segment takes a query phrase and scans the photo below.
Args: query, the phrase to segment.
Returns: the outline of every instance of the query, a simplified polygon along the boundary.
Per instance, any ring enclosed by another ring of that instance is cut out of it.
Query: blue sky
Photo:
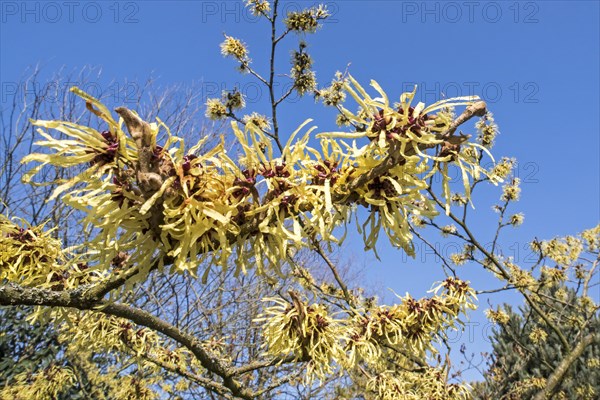
[[[508,253],[519,249],[519,257],[524,258],[526,243],[534,237],[545,238],[574,233],[599,223],[599,173],[600,14],[598,1],[476,1],[472,2],[404,1],[363,1],[324,1],[334,15],[317,34],[306,37],[320,84],[327,84],[335,71],[347,68],[365,86],[371,78],[377,80],[392,98],[418,83],[420,100],[431,102],[445,96],[477,94],[487,100],[501,131],[493,154],[513,156],[519,160],[518,174],[523,180],[521,200],[513,210],[525,213],[525,223],[501,243]],[[202,96],[215,95],[215,89],[237,86],[250,97],[248,111],[265,110],[266,94],[248,77],[236,73],[234,61],[220,57],[219,45],[225,33],[245,39],[258,70],[265,71],[269,28],[244,10],[240,1],[112,1],[78,2],[70,6],[62,2],[0,2],[0,61],[1,103],[26,68],[39,63],[48,74],[63,66],[75,70],[89,64],[103,68],[103,83],[141,80],[152,74],[158,77],[160,85],[201,83]],[[381,244],[382,263],[376,262],[371,254],[362,254],[358,240],[350,240],[345,253],[360,265],[368,265],[366,275],[401,294],[408,290],[421,296],[441,274],[432,254],[419,253],[415,260],[406,259],[400,253]],[[325,131],[333,127],[334,113],[308,99],[286,102],[280,112],[283,130],[291,130],[309,116]],[[500,192],[487,191],[475,200],[475,231],[489,239],[494,218],[490,208]],[[316,2],[283,2],[284,10],[296,10]],[[279,54],[279,69],[289,71],[287,50]],[[484,276],[472,270],[464,273],[480,279]],[[291,37],[284,44],[293,47],[297,38]],[[496,297],[494,303],[506,300]],[[485,349],[485,343],[474,348]]]

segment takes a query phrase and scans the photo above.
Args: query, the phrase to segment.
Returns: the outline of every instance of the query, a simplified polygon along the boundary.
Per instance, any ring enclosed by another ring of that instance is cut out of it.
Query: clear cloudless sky
[[[325,1],[333,16],[316,35],[306,36],[320,85],[327,84],[336,70],[344,70],[349,64],[349,71],[366,86],[371,78],[377,80],[393,99],[416,84],[420,85],[417,99],[430,103],[443,97],[477,94],[486,100],[501,129],[493,154],[518,158],[517,172],[523,181],[521,201],[512,208],[525,214],[525,224],[503,238],[503,251],[526,263],[527,244],[533,237],[546,238],[575,233],[599,223],[599,171],[600,13],[597,1]],[[48,75],[64,65],[73,72],[87,65],[103,68],[102,85],[142,79],[154,74],[160,85],[200,83],[202,97],[210,97],[236,85],[248,96],[248,111],[266,111],[266,93],[249,76],[236,73],[234,61],[220,57],[219,45],[225,33],[242,38],[248,45],[257,70],[266,71],[270,28],[245,11],[241,1],[0,1],[0,104],[5,105],[6,99],[27,68],[39,64]],[[363,267],[369,282],[402,294],[424,295],[434,280],[444,278],[434,256],[419,247],[414,261],[382,242],[379,246],[381,262],[362,252],[359,237],[349,239],[344,250],[347,259]],[[311,116],[323,131],[333,129],[334,113],[309,99],[285,102],[280,113],[284,133]],[[500,192],[487,190],[475,197],[474,228],[484,241],[492,237],[496,216],[490,211]],[[487,350],[485,322],[479,313],[474,316],[468,333],[456,339],[475,351]],[[494,287],[482,272],[466,268],[460,272],[485,287]],[[310,1],[282,2],[283,12],[318,3]],[[281,72],[288,73],[288,50],[281,53],[277,64]],[[506,294],[488,298],[492,304],[514,299]],[[439,240],[442,251],[448,254],[456,250]],[[291,37],[282,44],[292,48],[298,39]],[[487,298],[481,298],[481,310],[486,309]],[[127,99],[115,96],[114,105]],[[474,132],[472,123],[464,132]]]

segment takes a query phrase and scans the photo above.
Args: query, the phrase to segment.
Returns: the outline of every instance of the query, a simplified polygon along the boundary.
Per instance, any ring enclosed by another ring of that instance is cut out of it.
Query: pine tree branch
[[[584,351],[586,347],[595,342],[600,342],[600,334],[596,333],[594,334],[589,334],[582,339],[575,347],[562,361],[546,381],[546,386],[534,396],[532,400],[544,400],[550,398],[559,388],[568,370],[571,366],[581,355]]]

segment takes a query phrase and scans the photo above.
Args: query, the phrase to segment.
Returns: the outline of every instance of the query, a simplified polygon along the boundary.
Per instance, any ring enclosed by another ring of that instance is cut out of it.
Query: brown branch
[[[0,286],[0,305],[5,306],[23,305],[36,306],[69,307],[81,310],[91,310],[118,317],[127,319],[139,325],[144,326],[171,338],[187,348],[194,354],[204,368],[219,376],[223,379],[223,385],[229,389],[233,395],[243,399],[251,399],[255,396],[234,378],[235,368],[224,365],[222,361],[210,354],[194,336],[184,333],[176,327],[143,310],[123,304],[99,301],[85,295],[85,288],[79,288],[68,291],[57,291],[35,288],[26,288],[12,283]]]
[[[583,290],[582,295],[583,297],[587,296],[591,279],[594,275],[595,270],[599,264],[600,260],[600,253],[597,258],[594,261],[584,280],[583,286]]]
[[[331,271],[336,281],[340,287],[344,295],[346,301],[351,308],[356,306],[354,299],[347,286],[338,272],[336,267],[333,263],[327,256],[324,252],[320,245],[318,241],[313,240],[314,249],[318,254],[325,262]]]
[[[87,297],[94,301],[99,301],[103,299],[103,297],[111,291],[120,287],[126,283],[131,278],[136,275],[141,271],[141,267],[138,264],[124,271],[114,274],[108,279],[90,286],[86,286],[86,297]],[[173,261],[172,257],[165,256],[161,259],[156,259],[148,270],[148,272],[152,271],[158,268],[161,260],[164,265],[170,265]]]
[[[503,267],[493,254],[490,253],[475,237],[464,222],[450,212],[449,217],[461,227],[467,235],[470,241],[485,257],[491,261],[498,270],[501,276],[509,283],[512,275]],[[523,295],[527,302],[531,307],[558,336],[565,351],[569,352],[570,346],[566,338],[563,333],[558,327],[543,311],[539,306],[526,291],[526,288],[518,287],[519,292]],[[429,187],[428,192],[436,203],[441,207],[444,207],[441,202],[433,192],[433,190]]]
[[[163,180],[159,172],[159,164],[155,162],[154,151],[155,144],[150,125],[128,109],[124,107],[119,107],[114,110],[122,117],[129,132],[136,144],[138,153],[137,174],[137,178],[145,197],[148,198],[162,187]]]
[[[264,368],[289,363],[296,361],[296,357],[293,355],[289,355],[284,358],[275,357],[269,360],[255,362],[236,368],[236,374],[239,375],[243,374]]]
[[[136,175],[138,184],[145,199],[149,199],[153,195],[162,187],[164,180],[160,173],[160,164],[155,154],[156,139],[151,130],[150,124],[143,120],[136,114],[124,107],[119,107],[114,110],[122,117],[129,132],[136,144],[138,156],[138,160],[136,164]],[[162,204],[163,200],[159,199],[150,209],[150,216],[149,220],[150,228],[155,237],[159,237],[161,233],[161,226],[164,221],[164,216],[162,210]]]
[[[196,383],[201,386],[222,396],[227,400],[231,400],[232,398],[228,390],[220,384],[209,379],[189,372],[176,365],[171,365],[151,357],[146,354],[141,354],[141,357],[145,360],[154,364],[169,372],[187,378],[187,379]]]
[[[277,112],[278,103],[276,101],[274,89],[275,69],[275,62],[276,48],[278,41],[276,37],[276,22],[278,15],[278,6],[279,0],[274,0],[273,5],[273,12],[271,21],[271,50],[270,54],[269,77],[268,85],[273,127],[273,134],[275,142],[280,152],[283,152],[283,147],[280,141],[279,134],[279,130]]]
[[[468,106],[464,112],[457,118],[452,122],[448,130],[441,134],[441,138],[448,138],[453,135],[457,128],[469,120],[474,116],[481,116],[485,115],[486,111],[486,104],[483,100],[472,104]]]
[[[258,391],[257,390],[256,397],[257,397],[261,396],[268,392],[273,390],[294,379],[300,376],[304,371],[302,368],[294,373],[291,373],[286,376],[282,377],[283,378],[275,379],[271,384],[264,388]]]

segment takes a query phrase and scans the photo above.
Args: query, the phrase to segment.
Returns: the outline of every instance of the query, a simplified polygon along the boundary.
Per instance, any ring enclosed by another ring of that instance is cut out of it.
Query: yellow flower
[[[587,362],[587,366],[590,368],[600,368],[600,359],[596,357],[597,358],[590,358]]]
[[[248,126],[249,125],[253,125],[259,129],[263,131],[267,131],[271,129],[271,124],[269,120],[263,115],[254,112],[249,115],[245,115],[243,118],[244,123]]]
[[[518,226],[522,224],[524,220],[524,216],[523,213],[519,213],[511,216],[509,220],[509,223],[514,226]]]
[[[450,260],[453,261],[451,262],[458,266],[465,264],[469,259],[468,255],[467,255],[463,253],[455,253],[450,256]]]
[[[225,104],[219,99],[215,98],[207,99],[206,106],[206,116],[212,120],[216,120],[225,118],[228,114]]]
[[[485,311],[487,318],[496,323],[504,324],[508,323],[509,319],[510,319],[508,314],[505,311],[497,309],[496,311],[489,309]]]
[[[310,382],[312,374],[322,380],[334,371],[333,363],[342,357],[342,350],[340,346],[340,340],[343,336],[341,327],[338,322],[330,316],[325,306],[318,304],[307,304],[299,298],[297,294],[290,292],[293,302],[292,304],[282,300],[273,298],[264,300],[274,302],[275,306],[268,307],[257,320],[265,323],[264,328],[266,352],[275,356],[284,356],[292,353],[298,360],[310,362],[307,377]]]
[[[247,62],[249,61],[248,56],[248,52],[246,47],[244,43],[237,39],[233,37],[225,35],[225,39],[221,46],[221,53],[225,56],[230,56],[235,58],[240,61]]]
[[[264,15],[268,15],[269,12],[271,8],[270,7],[270,3],[266,0],[246,0],[246,4],[250,9],[255,16]]]
[[[478,129],[479,133],[477,140],[485,147],[489,148],[493,146],[494,140],[498,132],[498,128],[494,121],[493,114],[488,111],[483,118],[479,120],[476,124],[476,128]]]
[[[511,172],[515,164],[515,161],[516,160],[504,157],[497,163],[492,168],[489,173],[490,179],[493,182],[502,182]]]
[[[538,327],[537,327],[533,329],[532,330],[529,335],[529,339],[535,344],[538,344],[546,341],[548,334],[542,329]]]
[[[336,74],[329,87],[322,89],[317,92],[317,97],[322,99],[323,103],[327,106],[337,106],[344,102],[346,98],[346,93],[344,89],[345,83],[346,85],[346,80],[339,70]],[[350,122],[349,121],[346,116],[346,121]],[[341,116],[345,116],[342,113]]]
[[[587,244],[588,251],[597,251],[600,245],[600,224],[595,227],[582,232],[581,236]]]
[[[455,225],[451,224],[452,225],[447,225],[442,227],[441,230],[441,234],[445,237],[449,235],[457,233],[457,229]]]
[[[555,261],[558,265],[567,266],[576,261],[583,250],[583,243],[581,239],[573,236],[568,236],[564,238],[555,238],[551,240],[541,242],[540,247],[540,251],[546,256]]]
[[[245,106],[245,101],[242,93],[237,90],[230,92],[224,92],[222,96],[225,106],[228,109],[234,110],[244,108]]]
[[[288,12],[287,16],[284,22],[289,30],[297,32],[314,33],[319,26],[319,21],[329,17],[329,13],[324,5],[321,5],[303,10],[299,12],[291,11],[293,12]]]
[[[520,182],[520,178],[513,178],[511,182],[503,186],[503,193],[500,200],[507,201],[515,201],[519,199],[520,192],[520,188],[519,186]]]

